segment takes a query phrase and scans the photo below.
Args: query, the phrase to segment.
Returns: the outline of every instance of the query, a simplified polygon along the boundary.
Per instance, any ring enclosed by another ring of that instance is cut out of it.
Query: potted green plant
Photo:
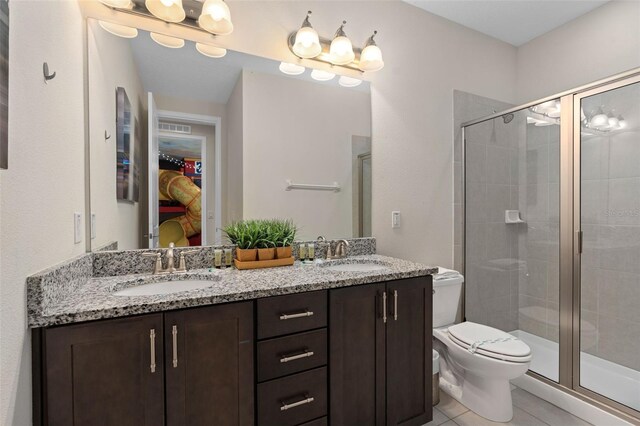
[[[237,221],[226,226],[223,231],[230,243],[236,245],[236,256],[238,260],[242,262],[251,261],[255,261],[257,258],[257,244],[260,237],[260,229],[259,224],[254,221]]]
[[[275,246],[276,248],[275,239],[277,236],[277,226],[274,220],[258,220],[259,228],[260,228],[258,242],[257,240],[258,254],[258,259],[262,261],[265,260],[274,260],[276,253]]]
[[[292,220],[276,220],[274,224],[275,230],[275,238],[276,254],[277,258],[290,258],[292,255],[292,244],[295,239],[297,229]]]

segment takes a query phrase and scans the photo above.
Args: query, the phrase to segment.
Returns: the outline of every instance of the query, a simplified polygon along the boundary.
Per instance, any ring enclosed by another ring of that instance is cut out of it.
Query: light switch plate
[[[80,243],[82,240],[82,217],[81,213],[77,212],[74,212],[74,243]]]
[[[392,228],[400,228],[401,223],[400,220],[400,211],[392,211]]]

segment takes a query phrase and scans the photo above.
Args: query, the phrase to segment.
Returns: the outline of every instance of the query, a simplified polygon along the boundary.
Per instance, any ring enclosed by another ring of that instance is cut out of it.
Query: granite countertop
[[[351,256],[345,259],[326,261],[322,263],[303,263],[297,260],[292,267],[285,267],[240,271],[234,268],[218,269],[198,269],[190,271],[186,274],[168,275],[135,274],[103,277],[88,277],[72,289],[55,294],[55,303],[42,303],[29,310],[29,327],[42,327],[100,319],[111,318],[243,300],[317,290],[335,288],[436,274],[437,268],[403,260],[374,254],[374,255]],[[190,280],[211,280],[211,286],[202,289],[162,295],[144,296],[115,296],[114,292],[129,286],[172,280]],[[366,272],[337,272],[326,269],[327,264],[358,263],[380,263],[385,269]]]

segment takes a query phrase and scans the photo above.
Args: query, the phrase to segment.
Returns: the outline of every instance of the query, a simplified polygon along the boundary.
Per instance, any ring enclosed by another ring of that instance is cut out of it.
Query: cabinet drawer
[[[314,331],[306,332],[259,342],[257,346],[258,361],[257,375],[260,382],[325,365],[327,361],[327,335],[326,328]]]
[[[258,426],[293,426],[327,415],[327,370],[325,366],[314,370],[263,383],[258,385]]]
[[[258,338],[261,339],[324,327],[327,323],[327,291],[316,291],[261,299],[257,300],[257,310]]]

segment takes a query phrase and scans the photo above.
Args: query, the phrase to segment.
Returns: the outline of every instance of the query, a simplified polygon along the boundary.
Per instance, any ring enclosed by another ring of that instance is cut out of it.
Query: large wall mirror
[[[228,50],[224,57],[215,58],[201,53],[193,42],[170,39],[140,30],[126,38],[113,34],[108,24],[88,18],[89,125],[90,189],[91,250],[95,250],[113,242],[121,249],[164,247],[172,242],[179,246],[209,245],[224,242],[221,228],[234,220],[260,218],[290,218],[300,227],[299,239],[371,236],[371,113],[369,84],[365,82],[356,87],[342,87],[336,78],[323,82],[312,79],[308,69],[301,75],[287,75],[279,70],[280,62]]]

